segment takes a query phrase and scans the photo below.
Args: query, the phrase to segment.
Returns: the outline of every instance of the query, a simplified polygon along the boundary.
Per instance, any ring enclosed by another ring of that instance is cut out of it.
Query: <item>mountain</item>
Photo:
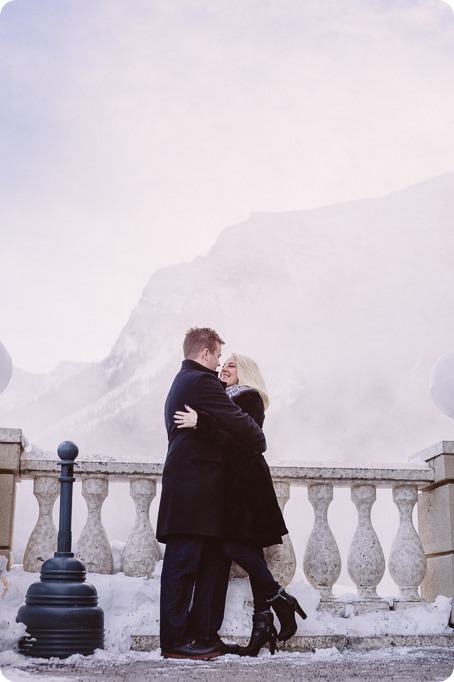
[[[154,272],[110,353],[101,363],[82,365],[64,363],[47,377],[14,370],[11,384],[0,398],[0,419],[4,426],[21,428],[28,439],[42,447],[54,450],[62,440],[73,439],[83,451],[132,458],[138,455],[156,459],[165,456],[166,440],[163,424],[163,406],[168,387],[181,362],[183,336],[189,326],[213,326],[226,341],[225,350],[247,354],[259,361],[272,398],[265,423],[269,460],[354,461],[404,461],[414,452],[442,439],[454,439],[454,423],[436,410],[428,390],[429,372],[437,359],[454,346],[454,318],[450,316],[454,277],[454,172],[385,196],[302,211],[253,214],[246,222],[225,228],[211,250],[203,257]]]

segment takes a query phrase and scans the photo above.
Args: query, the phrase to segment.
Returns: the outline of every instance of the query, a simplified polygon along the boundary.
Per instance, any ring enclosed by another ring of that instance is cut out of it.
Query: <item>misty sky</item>
[[[335,202],[380,195],[454,170],[454,12],[444,0],[47,0],[11,0],[0,13],[0,340],[6,345],[16,366],[33,371],[49,371],[61,360],[98,361],[108,353],[153,270],[206,253],[225,226],[246,219],[251,212],[307,209]]]

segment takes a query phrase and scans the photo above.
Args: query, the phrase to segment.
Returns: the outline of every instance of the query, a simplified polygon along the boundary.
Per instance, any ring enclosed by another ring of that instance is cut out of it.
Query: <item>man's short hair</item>
[[[225,342],[220,337],[215,330],[208,328],[203,328],[193,327],[188,330],[185,337],[183,345],[184,359],[196,358],[206,347],[212,353],[216,352],[217,344],[223,345]]]

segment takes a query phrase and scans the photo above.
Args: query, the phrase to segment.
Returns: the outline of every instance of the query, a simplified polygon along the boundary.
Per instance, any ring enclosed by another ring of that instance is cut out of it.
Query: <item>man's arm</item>
[[[217,420],[221,428],[234,436],[241,444],[262,452],[266,451],[266,441],[263,432],[251,416],[245,413],[236,405],[229,398],[222,387],[220,382],[213,376],[207,373],[202,373],[198,380],[197,389],[197,405],[190,405],[194,409],[200,409],[212,416]]]

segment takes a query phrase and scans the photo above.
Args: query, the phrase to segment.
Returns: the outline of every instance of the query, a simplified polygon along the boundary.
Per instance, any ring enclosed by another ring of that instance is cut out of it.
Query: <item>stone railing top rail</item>
[[[21,443],[22,439],[22,431],[19,429],[14,429],[0,428],[0,443]]]
[[[412,460],[419,459],[427,461],[433,458],[443,454],[449,455],[454,453],[454,441],[441,441],[416,453],[410,457],[410,464]]]
[[[411,482],[423,487],[434,482],[434,471],[430,466],[407,463],[380,464],[295,462],[285,461],[269,465],[274,480],[286,480],[297,485],[305,485],[316,482],[329,482],[339,486],[347,486],[354,482],[372,483],[377,486],[388,487],[396,483]],[[75,476],[108,476],[113,479],[118,478],[147,477],[161,477],[165,462],[148,460],[143,458],[130,461],[102,455],[86,455],[76,459]],[[60,470],[58,454],[32,452],[23,454],[20,461],[20,478],[33,478],[40,474],[58,474]]]

